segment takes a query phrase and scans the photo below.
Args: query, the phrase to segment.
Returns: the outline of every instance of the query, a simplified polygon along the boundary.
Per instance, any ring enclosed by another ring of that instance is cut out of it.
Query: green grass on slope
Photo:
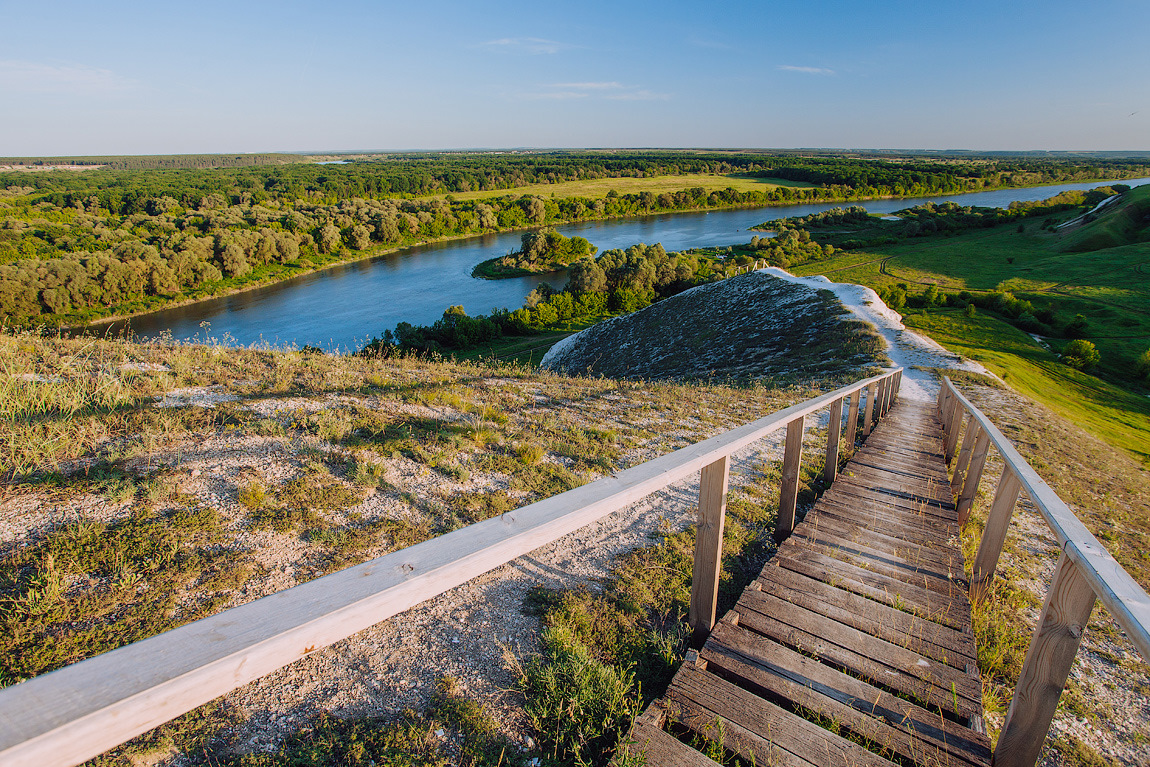
[[[1110,444],[1135,456],[1144,464],[1150,461],[1150,400],[1059,363],[1053,354],[1004,321],[982,312],[970,319],[960,310],[913,310],[903,318],[907,326],[921,331],[953,351],[980,362],[1005,380],[1015,390],[1049,407],[1060,415],[1078,424]]]
[[[1132,189],[1120,202],[1110,204],[1099,212],[1096,219],[1072,230],[1063,236],[1058,249],[1068,252],[1094,251],[1147,240],[1150,236],[1150,186]]]

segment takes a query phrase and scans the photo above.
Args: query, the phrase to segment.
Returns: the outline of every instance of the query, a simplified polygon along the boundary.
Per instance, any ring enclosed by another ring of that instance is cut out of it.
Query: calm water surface
[[[339,352],[354,349],[402,321],[430,325],[451,305],[461,305],[472,315],[503,307],[519,308],[528,292],[544,280],[559,288],[566,282],[564,273],[494,281],[471,278],[471,270],[480,262],[519,248],[520,231],[408,248],[398,252],[338,266],[263,288],[132,318],[129,322],[110,325],[114,333],[128,326],[141,338],[153,338],[168,332],[176,339],[216,337],[235,345],[312,345]],[[814,204],[661,215],[632,219],[576,223],[555,227],[566,236],[583,236],[602,250],[661,242],[668,252],[695,247],[743,244],[753,235],[746,230],[766,220],[810,214],[850,203]],[[964,205],[1003,207],[1014,201],[1039,201],[1066,190],[1088,189],[1114,182],[1090,182],[944,196],[855,203],[874,213],[889,213],[926,202],[954,201]],[[1150,178],[1120,182],[1133,186],[1150,183]]]

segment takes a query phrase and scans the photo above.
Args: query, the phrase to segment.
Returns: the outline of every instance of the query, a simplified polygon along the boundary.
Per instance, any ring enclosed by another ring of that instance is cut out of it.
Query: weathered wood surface
[[[762,764],[855,764],[990,765],[991,752],[988,738],[970,724],[982,719],[981,693],[961,551],[957,547],[959,523],[945,461],[947,446],[932,405],[899,400],[877,427],[735,605],[716,625],[699,654],[681,668],[662,702],[657,702],[681,735],[721,742],[725,749]],[[870,390],[863,428],[880,411],[886,392]]]

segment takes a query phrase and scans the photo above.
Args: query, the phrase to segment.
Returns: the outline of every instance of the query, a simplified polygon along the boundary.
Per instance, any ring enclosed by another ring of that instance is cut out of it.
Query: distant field
[[[725,189],[729,187],[741,192],[752,191],[766,191],[777,187],[812,188],[812,184],[772,178],[749,178],[736,174],[693,174],[637,178],[628,177],[591,179],[550,184],[537,184],[503,190],[451,193],[456,200],[474,200],[505,196],[509,194],[566,197],[577,196],[591,198],[605,197],[612,190],[621,194],[647,192],[655,194],[678,191],[694,187],[702,187],[709,192]],[[434,197],[447,197],[445,193]]]

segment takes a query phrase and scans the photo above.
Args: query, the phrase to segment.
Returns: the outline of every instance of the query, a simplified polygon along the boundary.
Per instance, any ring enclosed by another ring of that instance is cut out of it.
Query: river
[[[472,315],[503,307],[518,308],[531,290],[544,280],[561,289],[566,277],[562,273],[494,281],[469,277],[475,264],[519,248],[521,232],[510,232],[406,248],[400,251],[333,267],[270,286],[135,317],[128,321],[98,326],[101,332],[121,332],[127,327],[144,340],[168,334],[177,339],[219,339],[231,345],[316,346],[333,351],[353,350],[401,321],[430,325],[451,305],[461,305]],[[889,213],[923,203],[952,200],[963,205],[1006,207],[1010,202],[1046,199],[1066,190],[1091,188],[1113,182],[1089,182],[943,196],[851,203],[826,203],[656,215],[641,218],[586,222],[555,227],[566,236],[583,236],[600,249],[624,248],[638,242],[663,244],[667,251],[747,243],[751,238],[748,229],[766,220],[803,215],[856,203],[875,213]],[[1150,178],[1120,181],[1133,187],[1150,183]]]

